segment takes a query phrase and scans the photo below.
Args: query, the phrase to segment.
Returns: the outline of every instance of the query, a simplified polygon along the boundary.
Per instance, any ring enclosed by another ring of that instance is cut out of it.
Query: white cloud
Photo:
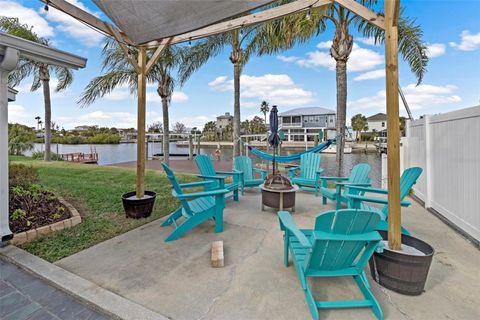
[[[252,102],[259,104],[261,100],[267,100],[272,104],[278,104],[292,106],[296,106],[305,105],[314,101],[314,96],[312,92],[303,89],[292,80],[288,75],[282,74],[275,75],[273,74],[266,74],[262,76],[256,76],[242,75],[240,80],[241,86],[241,93],[242,99],[250,98],[254,100],[241,101],[249,106],[253,106]],[[218,77],[208,85],[214,90],[222,92],[233,90],[233,80],[230,80],[226,77]]]
[[[277,59],[284,62],[294,62],[299,60],[301,58],[294,56],[286,56],[280,55],[276,57],[278,58]]]
[[[180,103],[181,102],[185,102],[189,100],[189,98],[184,92],[176,91],[172,93],[172,102]]]
[[[402,89],[410,108],[414,110],[430,109],[436,106],[443,105],[456,104],[462,101],[461,97],[454,94],[458,87],[452,85],[438,86],[434,85],[424,84],[417,86],[414,84],[410,84],[405,87],[402,87]],[[385,90],[380,90],[375,96],[365,97],[352,101],[348,102],[349,111],[354,112],[364,111],[372,112],[385,111],[386,107],[386,94]]]
[[[334,59],[331,57],[330,53],[323,51],[312,51],[314,52],[310,52],[306,53],[307,57],[306,59],[301,59],[296,62],[299,65],[303,67],[311,68],[322,67],[328,68],[330,70],[335,70],[336,63]]]
[[[378,44],[375,43],[375,38],[372,37],[368,38],[363,37],[361,38],[357,38],[354,40],[364,44],[373,46],[378,45],[380,44],[376,43]]]
[[[446,45],[441,43],[436,43],[432,44],[429,44],[427,47],[426,53],[429,58],[437,57],[445,54],[446,50]]]
[[[320,42],[316,47],[320,49],[330,49],[333,43],[333,41],[326,41],[324,42]]]
[[[354,72],[370,70],[383,64],[384,62],[384,56],[376,51],[360,47],[358,44],[354,43],[347,65],[347,69]],[[318,68],[323,67],[331,70],[335,70],[336,62],[331,56],[329,51],[325,50],[317,50],[306,53],[306,58],[294,59],[288,59],[292,57],[278,58],[281,60],[287,62],[293,62],[303,67],[310,68]],[[322,42],[317,45],[317,48],[322,49],[330,48],[331,44],[331,40],[326,42]]]
[[[228,77],[226,76],[218,76],[220,77],[216,77],[215,80],[209,82],[208,85],[211,87],[217,87],[223,84],[227,81]]]
[[[32,125],[34,121],[32,115],[28,112],[26,110],[22,105],[14,104],[9,104],[8,107],[8,122],[11,123],[18,123]]]
[[[48,12],[43,10],[43,8],[40,9],[40,13],[45,16],[46,19],[53,22],[57,24],[55,28],[66,34],[75,38],[80,42],[85,45],[90,47],[97,46],[100,44],[104,37],[103,35],[70,16],[50,6]],[[81,1],[77,0],[66,0],[71,3],[77,7],[93,15],[98,16],[98,14],[90,11]]]
[[[370,72],[363,73],[355,77],[353,80],[358,81],[376,79],[385,77],[385,70],[381,69],[377,69],[379,70],[368,71]]]
[[[472,51],[476,50],[480,48],[480,32],[479,32],[475,34],[471,33],[469,30],[463,30],[460,36],[461,40],[460,44],[458,44],[454,42],[449,42],[450,46],[458,49],[464,51]]]
[[[50,37],[54,35],[54,30],[43,17],[40,16],[34,9],[25,7],[18,3],[12,1],[8,1],[0,0],[0,7],[1,9],[0,16],[2,16],[18,18],[22,24],[27,24],[32,27],[34,32],[41,37]]]

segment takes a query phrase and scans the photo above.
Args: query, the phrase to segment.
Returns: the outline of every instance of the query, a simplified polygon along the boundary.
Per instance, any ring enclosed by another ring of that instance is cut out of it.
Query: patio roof
[[[139,44],[180,34],[198,29],[202,27],[216,23],[225,19],[251,10],[272,2],[272,0],[238,0],[234,1],[216,0],[183,0],[179,1],[165,0],[145,0],[141,1],[131,0],[93,0],[98,7],[114,22],[116,26],[126,34],[133,43]]]

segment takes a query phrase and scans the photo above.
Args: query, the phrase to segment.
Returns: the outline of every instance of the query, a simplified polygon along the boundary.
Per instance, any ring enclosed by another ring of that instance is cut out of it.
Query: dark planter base
[[[152,213],[156,197],[156,193],[152,191],[145,191],[145,197],[140,199],[135,198],[136,192],[129,192],[122,195],[122,199],[123,205],[127,218],[132,218],[137,219],[149,217]]]
[[[381,285],[396,292],[407,295],[419,295],[423,292],[432,258],[434,253],[434,249],[430,245],[423,241],[408,235],[402,235],[402,243],[415,248],[425,254],[421,256],[396,252],[384,247],[383,253],[374,253],[369,262],[372,278]],[[384,231],[379,231],[384,240],[387,240],[388,233]]]

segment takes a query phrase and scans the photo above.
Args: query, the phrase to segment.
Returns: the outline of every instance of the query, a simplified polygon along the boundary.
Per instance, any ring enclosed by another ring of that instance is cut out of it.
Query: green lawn
[[[55,261],[70,255],[108,239],[168,214],[175,209],[178,205],[171,195],[170,185],[165,175],[159,171],[147,170],[145,182],[147,190],[152,190],[158,193],[154,211],[151,217],[147,219],[134,220],[125,218],[121,200],[121,194],[135,189],[135,171],[131,169],[75,164],[63,162],[53,162],[47,163],[23,157],[11,157],[11,161],[24,163],[38,168],[40,184],[71,202],[79,211],[82,216],[82,223],[72,228],[52,233],[37,239],[23,246],[23,248],[31,253],[50,261]],[[179,180],[183,182],[196,180],[194,176],[180,175]]]

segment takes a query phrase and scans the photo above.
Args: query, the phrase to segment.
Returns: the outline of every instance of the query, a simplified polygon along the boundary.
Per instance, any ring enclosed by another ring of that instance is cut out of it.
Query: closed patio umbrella
[[[268,141],[270,145],[273,149],[273,173],[274,175],[276,171],[275,164],[275,160],[276,150],[278,147],[280,142],[280,138],[278,134],[278,110],[276,105],[274,105],[271,110],[270,113],[269,117],[270,127],[270,134],[268,138]]]

